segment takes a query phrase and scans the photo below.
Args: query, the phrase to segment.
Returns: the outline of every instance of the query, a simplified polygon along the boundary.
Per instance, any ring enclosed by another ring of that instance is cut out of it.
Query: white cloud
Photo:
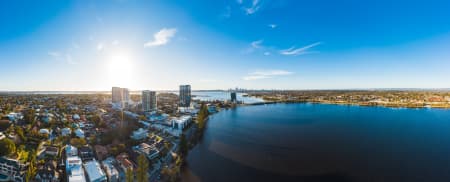
[[[97,49],[98,51],[102,51],[104,48],[104,44],[101,42],[97,44]]]
[[[260,1],[258,0],[252,0],[251,6],[247,8],[244,8],[245,11],[247,15],[250,15],[256,13],[260,8]]]
[[[251,47],[257,49],[257,48],[261,48],[261,44],[263,43],[263,40],[259,40],[251,42]]]
[[[56,51],[49,51],[48,54],[49,56],[53,57],[57,58],[55,57],[60,57],[61,55],[62,54]]]
[[[302,55],[311,53],[315,53],[314,52],[308,51],[310,49],[321,44],[321,42],[317,42],[300,48],[291,47],[291,48],[279,51],[280,54],[285,55]]]
[[[175,37],[175,35],[177,31],[175,28],[168,28],[170,29],[165,28],[161,29],[161,30],[154,34],[154,40],[148,42],[144,44],[144,47],[148,47],[161,46],[167,44],[174,35]]]
[[[293,74],[293,72],[291,72],[283,70],[265,70],[263,71],[258,71],[250,73],[242,78],[244,79],[242,80],[248,80],[246,81],[255,80],[271,78],[279,76],[284,76]]]
[[[275,24],[269,24],[268,26],[273,29],[277,27],[277,25]]]
[[[262,47],[263,40],[261,39],[262,40],[257,40],[250,43],[249,47],[244,50],[243,53],[247,53],[245,54],[251,53],[259,49],[264,49],[263,45]]]

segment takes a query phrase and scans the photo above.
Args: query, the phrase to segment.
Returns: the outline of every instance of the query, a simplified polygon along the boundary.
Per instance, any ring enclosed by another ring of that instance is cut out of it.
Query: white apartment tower
[[[156,92],[154,91],[153,91],[146,90],[142,91],[142,103],[143,111],[146,112],[153,111],[157,110],[157,101]]]

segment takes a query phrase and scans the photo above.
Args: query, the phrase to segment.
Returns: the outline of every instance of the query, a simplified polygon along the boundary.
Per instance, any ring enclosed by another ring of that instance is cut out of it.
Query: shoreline
[[[251,103],[246,104],[242,104],[242,106],[261,105],[283,103],[281,104],[301,103],[322,104],[343,105],[354,106],[375,107],[396,108],[420,109],[450,109],[450,104],[446,105],[426,105],[422,106],[418,105],[396,104],[392,103],[382,104],[375,103],[371,104],[361,103],[339,102],[332,102],[326,101],[328,102],[314,101],[265,101],[261,102]]]

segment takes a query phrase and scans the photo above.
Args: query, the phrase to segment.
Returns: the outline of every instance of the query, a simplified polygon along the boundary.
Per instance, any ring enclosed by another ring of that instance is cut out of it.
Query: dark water
[[[221,112],[212,116],[209,122],[202,142],[189,152],[188,161],[188,166],[183,175],[186,181],[340,181],[405,181],[409,182],[428,181],[450,181],[450,110],[432,109],[396,109],[377,107],[344,106],[320,104],[278,104],[274,105],[249,106]]]

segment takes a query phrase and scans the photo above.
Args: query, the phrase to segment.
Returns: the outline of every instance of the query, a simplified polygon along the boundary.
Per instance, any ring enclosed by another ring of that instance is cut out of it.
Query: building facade
[[[180,85],[179,94],[180,102],[179,106],[182,107],[189,107],[191,102],[191,86],[189,85]]]
[[[121,107],[125,107],[127,106],[130,99],[129,89],[125,88],[116,87],[112,87],[112,103],[115,104],[121,104]]]
[[[130,95],[129,90],[128,88],[122,88],[122,107],[126,107],[127,106],[130,99]]]
[[[66,168],[66,177],[68,182],[86,182],[85,174],[83,170],[82,163],[82,159],[77,156],[69,156],[71,157],[67,157],[65,166]]]
[[[53,160],[49,160],[51,161],[47,161],[43,166],[38,167],[35,178],[35,181],[44,182],[57,182],[61,181],[60,177],[60,173],[58,171],[57,166],[57,162]]]
[[[236,101],[237,103],[237,96],[236,92],[231,92],[230,96],[231,94],[231,102],[235,103]]]
[[[27,168],[27,164],[22,163],[17,159],[8,158],[4,156],[0,158],[0,181],[16,181],[20,182],[25,181],[24,178],[25,173]]]
[[[118,182],[119,180],[119,173],[114,164],[116,162],[114,158],[112,157],[110,157],[102,161],[102,168],[103,168],[108,179],[108,182]]]
[[[171,122],[172,124],[172,128],[175,129],[182,130],[186,128],[192,121],[192,117],[188,115],[184,115],[186,116],[182,116],[178,118],[172,118]]]
[[[144,112],[148,112],[157,110],[157,100],[156,93],[157,92],[153,91],[146,90],[142,92],[142,104],[143,110]]]
[[[122,88],[118,87],[112,87],[112,102],[115,103],[120,103],[122,100]]]

